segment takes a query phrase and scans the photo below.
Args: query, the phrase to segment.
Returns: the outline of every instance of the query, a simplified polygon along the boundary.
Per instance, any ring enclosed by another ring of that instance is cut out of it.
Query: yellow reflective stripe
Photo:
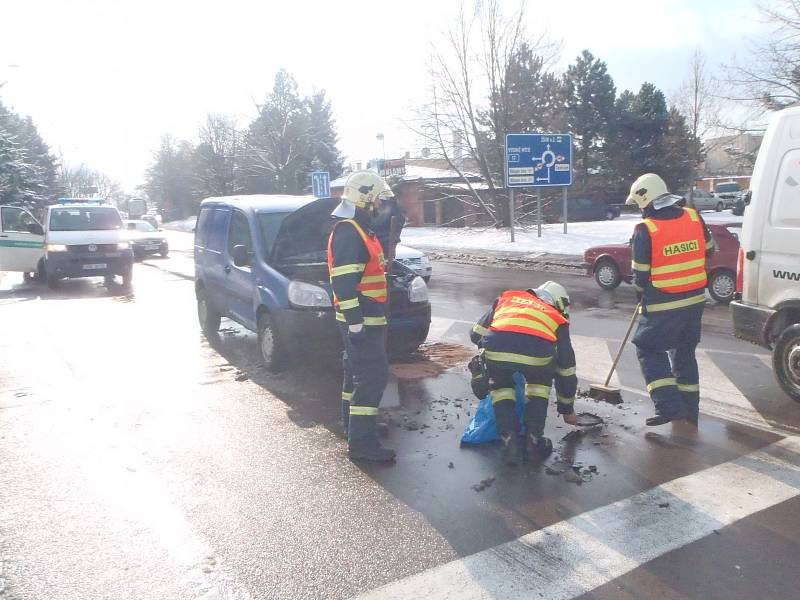
[[[706,273],[704,272],[677,278],[666,280],[651,280],[651,284],[656,288],[661,288],[681,285],[685,285],[706,280]]]
[[[563,396],[559,394],[557,394],[557,401],[563,404],[573,404],[575,399],[574,396],[572,397]]]
[[[644,219],[643,222],[647,228],[651,233],[655,233],[658,229],[657,226],[653,220],[649,219]]]
[[[332,277],[353,273],[359,273],[364,271],[366,264],[362,263],[352,263],[334,267],[330,271],[331,278]]]
[[[356,298],[348,300],[340,301],[338,303],[338,308],[341,310],[346,310],[358,307],[359,305],[359,300]]]
[[[700,220],[696,211],[696,210],[689,208],[685,208],[686,212],[690,215],[691,220],[696,222]]]
[[[678,390],[685,392],[699,392],[700,387],[699,384],[682,384],[678,383]]]
[[[362,406],[358,406],[350,405],[349,413],[352,417],[353,415],[360,416],[372,416],[378,414],[378,407]]]
[[[376,290],[360,290],[359,293],[364,296],[372,298],[387,297],[387,288]]]
[[[494,404],[500,401],[507,400],[515,400],[515,390],[512,388],[499,388],[501,389],[491,390],[490,394],[493,405]]]
[[[484,358],[498,362],[507,362],[524,364],[534,366],[545,366],[551,363],[553,359],[552,357],[536,357],[520,354],[505,352],[498,352],[486,350]]]
[[[544,385],[538,384],[526,384],[525,388],[525,392],[526,396],[533,396],[540,397],[545,399],[549,399],[550,394],[551,386]]]
[[[349,401],[351,400],[353,396],[353,392],[347,392],[343,391],[341,395],[341,399],[345,401]]]
[[[481,325],[477,324],[473,326],[472,331],[477,334],[481,336],[484,336],[488,334],[489,330]]]
[[[561,376],[568,376],[575,375],[576,373],[576,368],[574,365],[573,367],[562,369],[561,368],[557,369],[557,374]]]
[[[386,281],[385,275],[376,275],[372,276],[362,276],[360,283],[364,284],[375,283],[381,282],[382,283]]]
[[[533,329],[547,334],[551,336],[555,336],[555,332],[546,326],[546,325],[530,319],[520,318],[502,318],[493,320],[492,326],[499,327],[507,325],[514,325]]]
[[[693,296],[680,300],[646,305],[646,312],[657,312],[682,308],[696,304],[705,303],[705,294],[700,294],[702,295]]]
[[[663,387],[672,386],[676,386],[677,382],[676,378],[670,377],[656,380],[647,384],[647,391],[651,392],[656,389]]]
[[[670,265],[652,268],[652,275],[657,275],[692,269],[704,266],[705,264],[705,258],[703,258]]]
[[[387,324],[387,320],[385,316],[377,317],[373,317],[365,316],[363,319],[363,324],[366,326],[378,326]]]
[[[549,326],[553,332],[558,329],[558,323],[542,311],[528,308],[503,307],[495,312],[494,317],[496,319],[503,316],[505,314],[512,313],[517,313],[528,314],[540,320]]]
[[[635,261],[632,261],[632,268],[635,270],[645,272],[650,271],[651,267],[651,264],[639,263]]]
[[[346,319],[342,313],[338,312],[336,312],[335,315],[336,320],[342,322],[346,322]]]

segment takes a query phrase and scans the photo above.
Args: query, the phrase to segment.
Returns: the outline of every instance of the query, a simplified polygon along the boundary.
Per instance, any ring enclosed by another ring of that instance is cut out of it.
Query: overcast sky
[[[208,112],[225,113],[247,124],[271,88],[275,72],[282,66],[295,76],[303,94],[323,88],[333,103],[342,149],[350,160],[363,160],[382,154],[375,134],[384,132],[388,158],[420,146],[403,122],[426,95],[428,55],[456,10],[460,0],[345,1],[341,0],[241,0],[180,2],[171,0],[0,0],[3,24],[0,39],[0,98],[19,112],[31,115],[54,150],[62,152],[70,164],[86,163],[121,181],[129,192],[140,182],[163,133],[194,140],[198,126]],[[529,2],[524,25],[533,33],[545,26],[552,37],[562,42],[561,67],[567,65],[585,47],[607,62],[618,89],[637,89],[643,81],[650,81],[669,94],[684,78],[690,54],[698,47],[708,55],[711,66],[727,61],[736,50],[741,55],[745,38],[757,36],[762,30],[754,0],[561,0]],[[503,3],[511,14],[519,3],[511,0]]]

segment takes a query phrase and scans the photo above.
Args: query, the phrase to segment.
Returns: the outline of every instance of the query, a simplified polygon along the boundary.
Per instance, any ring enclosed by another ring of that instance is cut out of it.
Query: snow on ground
[[[195,227],[197,218],[196,216],[192,216],[182,220],[177,221],[173,221],[166,223],[162,224],[162,228],[168,230],[188,232],[193,232]]]
[[[542,224],[542,238],[537,237],[537,226],[515,230],[516,241],[511,243],[508,229],[474,228],[407,227],[403,229],[402,240],[404,245],[426,250],[454,250],[496,252],[515,252],[527,255],[552,254],[581,255],[587,248],[598,245],[627,242],[632,235],[634,227],[642,218],[638,215],[626,214],[612,221],[569,223],[567,235],[563,233],[563,224]],[[742,218],[725,211],[720,213],[704,212],[702,217],[709,223],[720,223],[741,222]]]

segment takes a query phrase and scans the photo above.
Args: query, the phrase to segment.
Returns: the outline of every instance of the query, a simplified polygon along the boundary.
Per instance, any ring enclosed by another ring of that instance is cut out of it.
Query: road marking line
[[[756,424],[760,427],[770,427],[764,418],[758,413],[750,402],[716,364],[706,351],[697,350],[696,354],[700,375],[700,403],[701,409],[704,413],[724,418],[734,417],[739,420]]]
[[[571,335],[572,344],[576,355],[577,370],[579,377],[593,383],[604,383],[613,362],[613,356],[604,338],[576,335]],[[608,384],[615,387],[621,386],[616,370]]]
[[[748,516],[800,495],[800,438],[788,438],[739,458],[666,483],[628,498],[582,514],[511,541],[389,584],[363,594],[358,598],[388,600],[415,597],[430,599],[509,599],[539,597],[550,599],[573,598],[597,588],[669,552],[682,548]]]

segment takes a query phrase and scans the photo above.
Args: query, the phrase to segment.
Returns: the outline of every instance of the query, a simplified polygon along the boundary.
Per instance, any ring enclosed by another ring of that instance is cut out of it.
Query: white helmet
[[[333,217],[352,218],[355,214],[355,208],[369,210],[373,204],[375,199],[379,197],[394,197],[393,193],[385,180],[374,171],[369,170],[355,171],[347,178],[341,198],[341,202],[332,213]]]
[[[666,184],[662,178],[656,174],[652,173],[648,173],[641,176],[632,184],[626,204],[637,204],[640,209],[643,209],[652,203],[657,210],[674,204],[681,200],[680,197],[669,193]]]
[[[552,281],[548,281],[537,288],[530,290],[539,298],[546,303],[554,307],[565,316],[568,316],[569,312],[570,299],[566,289],[560,284]]]

